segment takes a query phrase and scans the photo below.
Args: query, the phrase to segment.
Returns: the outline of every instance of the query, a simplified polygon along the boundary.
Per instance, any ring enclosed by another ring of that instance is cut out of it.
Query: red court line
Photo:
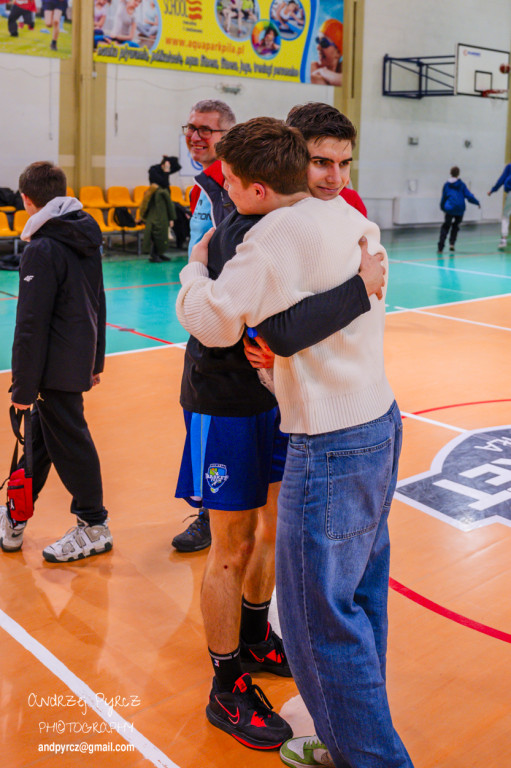
[[[511,398],[505,398],[503,399],[487,400],[470,402],[466,403],[459,403],[450,405],[446,405],[422,410],[413,412],[415,416],[418,415],[439,410],[461,407],[477,405],[482,404],[488,404],[506,402],[511,402]]]
[[[468,618],[441,606],[398,582],[391,577],[388,582],[391,588],[409,599],[425,608],[462,625],[508,643],[511,643],[511,635]],[[460,403],[425,409],[413,412],[416,415],[447,409],[484,404],[507,402],[511,402],[511,398],[506,398],[502,399],[487,400],[464,403]]]
[[[435,407],[412,412],[410,412],[414,415],[419,415],[423,414],[437,411],[447,409],[470,406],[482,404],[490,404],[506,402],[511,402],[511,398],[505,398],[501,399],[497,399],[478,401],[471,402],[465,403],[458,403],[454,404]],[[402,417],[403,420],[407,418],[404,414]]]
[[[139,332],[134,329],[125,328],[124,326],[115,325],[107,322],[106,325],[113,328],[136,335],[153,340],[155,340],[164,344],[171,346],[175,345],[176,343],[165,340],[149,335]]]
[[[448,609],[428,599],[398,582],[391,577],[389,580],[389,584],[392,589],[421,606],[443,617],[469,628],[489,636],[511,644],[511,634],[503,632],[471,619]]]

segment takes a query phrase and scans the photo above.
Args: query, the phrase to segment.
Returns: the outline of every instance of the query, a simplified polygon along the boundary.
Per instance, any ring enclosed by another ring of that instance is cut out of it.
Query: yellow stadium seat
[[[7,206],[9,205],[5,206],[0,206],[0,212],[9,213],[11,213],[15,211],[17,209],[13,206]]]
[[[17,236],[17,232],[11,229],[9,223],[7,216],[5,212],[0,212],[0,238],[12,238]]]
[[[107,189],[106,194],[108,205],[116,207],[126,207],[130,208],[136,206],[136,202],[131,199],[128,188],[123,186],[112,186]]]
[[[185,203],[186,207],[190,207],[190,195],[193,188],[193,185],[186,187],[185,194]]]
[[[111,248],[111,237],[119,235],[122,236],[122,242],[124,248],[124,230],[120,227],[110,225],[104,221],[104,215],[102,210],[98,208],[84,208],[83,211],[92,216],[97,223],[106,242],[108,247]]]
[[[134,188],[133,193],[133,200],[138,207],[142,201],[143,197],[145,193],[149,187],[149,185],[139,185]]]
[[[70,197],[75,197],[75,194],[73,188],[69,186],[67,186],[66,193],[67,196]]]
[[[80,188],[79,200],[85,208],[107,209],[111,207],[110,204],[105,201],[103,192],[99,186],[85,186]]]
[[[182,191],[180,187],[171,184],[170,189],[170,194],[172,201],[176,202],[186,207],[187,205],[185,198]]]
[[[24,210],[17,210],[14,214],[13,228],[16,234],[19,235],[21,234],[27,221],[29,217],[28,213]]]
[[[121,228],[115,225],[115,227],[105,223],[103,213],[101,209],[95,208],[84,207],[83,211],[92,216],[98,225],[102,233],[107,235],[110,234],[121,233]]]
[[[145,224],[140,224],[133,227],[122,227],[116,224],[115,219],[115,209],[112,208],[108,211],[107,220],[108,225],[119,230],[123,229],[127,232],[131,232],[138,231],[145,229]],[[137,222],[140,216],[138,208],[136,214],[134,217]]]

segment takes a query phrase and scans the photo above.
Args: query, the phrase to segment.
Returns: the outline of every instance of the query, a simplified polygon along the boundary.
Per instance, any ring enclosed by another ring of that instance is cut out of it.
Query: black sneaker
[[[50,49],[54,51],[57,51],[57,42],[54,40],[52,40],[50,45]]]
[[[172,541],[172,545],[177,551],[184,552],[190,552],[199,551],[210,546],[211,542],[211,537],[209,517],[209,511],[203,508],[200,508],[198,515],[191,515],[196,518],[183,533],[176,535]]]
[[[280,676],[288,677],[292,677],[292,673],[288,664],[284,649],[282,640],[272,629],[269,623],[265,640],[255,644],[247,644],[240,637],[240,657],[243,669],[249,672],[267,671]]]
[[[450,245],[449,250],[451,252],[455,252],[455,247],[454,245]]]
[[[272,706],[260,688],[252,683],[249,673],[244,673],[236,682],[232,693],[218,691],[216,678],[214,678],[209,703],[206,709],[206,715],[210,723],[233,736],[237,741],[246,746],[254,749],[267,750],[278,749],[288,739],[292,737],[292,731],[288,723],[272,710]]]

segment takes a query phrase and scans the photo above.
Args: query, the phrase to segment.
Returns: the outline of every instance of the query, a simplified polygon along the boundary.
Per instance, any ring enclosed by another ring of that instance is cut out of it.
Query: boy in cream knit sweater
[[[383,367],[384,304],[372,296],[371,310],[323,341],[286,359],[275,358],[275,388],[282,415],[282,429],[291,433],[280,498],[277,538],[277,594],[285,648],[295,680],[334,766],[410,768],[411,761],[391,722],[385,683],[389,549],[387,518],[396,481],[402,421]],[[234,127],[217,146],[230,196],[241,214],[266,214],[248,233],[215,282],[207,276],[207,236],[194,249],[189,263],[181,272],[182,289],[176,306],[180,322],[206,346],[233,345],[248,327],[291,306],[309,295],[327,290],[357,273],[360,262],[359,238],[366,236],[370,252],[380,249],[378,228],[340,198],[324,202],[310,197],[305,177],[309,158],[305,142],[296,130],[270,118],[257,118]],[[346,156],[351,156],[351,142],[346,141]]]

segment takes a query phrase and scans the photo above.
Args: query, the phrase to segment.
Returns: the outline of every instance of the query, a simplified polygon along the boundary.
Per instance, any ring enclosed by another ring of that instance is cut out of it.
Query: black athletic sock
[[[216,679],[220,691],[225,692],[232,692],[236,682],[243,673],[240,658],[240,648],[239,647],[231,653],[225,654],[217,654],[208,648],[213,666]]]
[[[268,617],[271,600],[258,604],[249,603],[243,596],[242,602],[241,621],[241,636],[245,643],[252,645],[256,644],[265,640],[267,633]]]

